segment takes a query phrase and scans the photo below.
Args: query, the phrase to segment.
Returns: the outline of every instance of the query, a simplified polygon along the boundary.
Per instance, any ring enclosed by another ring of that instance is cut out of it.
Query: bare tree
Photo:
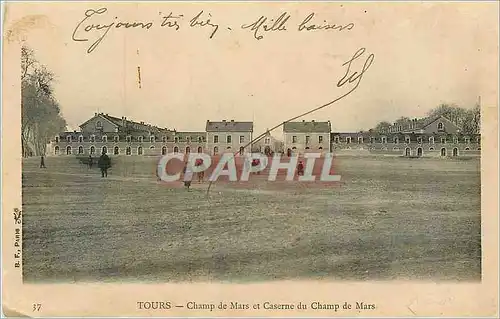
[[[375,126],[374,131],[380,133],[384,133],[388,131],[391,126],[391,124],[390,123],[386,121],[381,121],[383,122],[380,122]]]
[[[21,109],[22,119],[21,136],[23,157],[46,154],[46,146],[52,136],[66,129],[66,122],[61,114],[59,105],[56,100],[53,94],[53,90],[54,74],[36,60],[33,50],[23,45],[21,51],[21,74],[22,90]]]
[[[430,113],[427,114],[431,117],[442,115],[458,126],[463,134],[479,134],[480,128],[480,108],[478,104],[472,109],[468,109],[460,107],[454,104],[442,104],[428,112]]]

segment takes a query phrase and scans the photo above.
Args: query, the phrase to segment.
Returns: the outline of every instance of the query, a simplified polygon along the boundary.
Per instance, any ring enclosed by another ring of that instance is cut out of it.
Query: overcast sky
[[[334,99],[348,91],[353,85],[337,89],[336,84],[346,71],[345,63],[359,48],[366,47],[366,52],[352,68],[351,72],[360,71],[369,53],[376,57],[355,91],[337,103],[305,118],[332,122],[333,131],[350,131],[370,128],[383,120],[392,121],[401,116],[420,117],[440,103],[454,103],[466,107],[472,107],[479,95],[488,96],[497,84],[490,81],[497,68],[498,10],[490,5],[457,3],[439,4],[322,3],[302,5],[297,3],[206,4],[83,4],[73,2],[69,4],[59,3],[17,4],[9,8],[6,16],[8,25],[34,49],[38,59],[57,75],[55,93],[71,130],[99,111],[178,130],[204,130],[206,120],[229,120],[254,121],[257,132]],[[90,54],[86,50],[104,31],[84,32],[83,28],[90,24],[108,24],[114,21],[154,23],[151,29],[111,29],[96,49]],[[290,14],[285,31],[260,32],[264,37],[258,41],[251,30],[241,28],[241,24],[250,24],[262,16],[275,19],[283,12]],[[297,25],[311,13],[316,13],[310,23],[354,24],[351,30],[298,31]],[[203,9],[219,27],[213,38],[209,39],[213,27],[189,27],[189,20]],[[72,34],[87,9],[97,9],[105,7],[109,10],[101,15],[94,15],[82,24],[76,35],[90,41],[78,42],[72,41]],[[183,14],[178,31],[160,26],[161,16],[170,12],[174,15]],[[141,67],[142,87],[138,87],[137,66]]]

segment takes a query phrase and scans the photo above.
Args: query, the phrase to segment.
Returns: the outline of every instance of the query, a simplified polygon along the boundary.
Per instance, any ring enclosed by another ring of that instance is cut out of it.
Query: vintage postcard
[[[3,311],[6,316],[50,317],[56,316],[251,317],[414,317],[467,316],[498,317],[498,2],[184,2],[7,2],[3,7],[2,142],[2,255]]]

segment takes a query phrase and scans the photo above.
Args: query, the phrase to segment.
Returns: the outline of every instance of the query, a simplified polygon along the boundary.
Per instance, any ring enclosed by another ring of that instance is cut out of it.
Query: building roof
[[[206,127],[206,132],[253,132],[253,122],[241,122],[232,120],[228,121],[224,120],[220,122],[214,122],[207,120]]]
[[[446,117],[442,115],[437,115],[435,116],[417,119],[410,119],[407,121],[394,124],[390,126],[393,127],[397,128],[401,127],[401,131],[407,132],[424,129],[439,119],[443,119],[447,121],[453,125],[458,128],[457,125],[450,120]],[[413,123],[413,126],[410,126],[411,123]]]
[[[309,122],[305,121],[300,122],[288,122],[284,123],[283,127],[283,131],[289,133],[295,132],[302,133],[331,133],[331,125],[329,121],[325,122],[321,122],[311,121]]]
[[[166,133],[172,131],[165,128],[161,128],[147,123],[134,121],[130,120],[125,117],[120,118],[106,114],[102,113],[96,113],[93,117],[79,126],[81,127],[83,126],[92,119],[98,116],[108,121],[114,125],[120,128],[124,128],[124,123],[128,130],[142,131],[146,131],[154,133]]]

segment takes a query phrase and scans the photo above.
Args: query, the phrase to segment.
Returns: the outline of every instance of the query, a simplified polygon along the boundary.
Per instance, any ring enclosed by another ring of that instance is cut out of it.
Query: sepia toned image
[[[498,316],[498,207],[497,203],[498,67],[498,2],[465,3],[248,2],[68,3],[9,3],[4,9],[2,148],[3,174],[3,310],[6,315],[49,316],[408,316]]]

